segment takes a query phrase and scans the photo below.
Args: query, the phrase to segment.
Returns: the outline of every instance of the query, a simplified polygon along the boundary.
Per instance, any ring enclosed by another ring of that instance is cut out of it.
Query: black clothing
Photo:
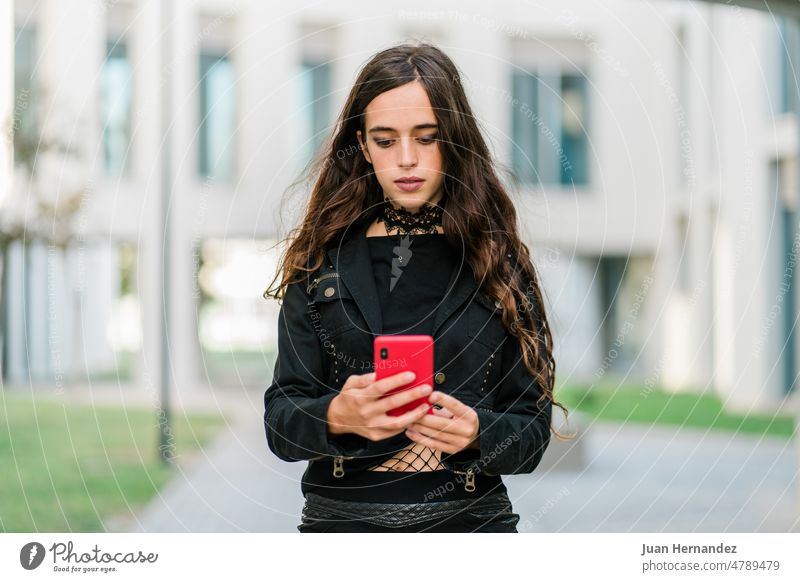
[[[380,301],[384,334],[431,334],[435,311],[448,292],[447,285],[456,262],[455,254],[443,234],[413,234],[401,241],[396,236],[375,236],[367,238],[372,264],[374,281]],[[356,501],[408,503],[438,502],[450,499],[473,499],[491,493],[507,492],[500,476],[476,475],[474,492],[465,490],[463,477],[446,470],[439,469],[414,472],[406,471],[348,471],[340,478],[331,480],[327,474],[322,484],[307,486],[306,491],[332,498]],[[432,464],[429,468],[436,469],[435,458]]]
[[[426,503],[454,499],[474,499],[485,495],[508,492],[500,476],[477,474],[475,478],[475,491],[467,491],[465,487],[465,479],[463,475],[455,474],[448,470],[439,470],[412,472],[408,471],[385,471],[355,470],[346,472],[341,478],[335,479],[328,475],[320,475],[320,483],[314,481],[315,475],[310,475],[304,489],[304,495],[312,493],[335,499],[381,503]],[[396,447],[393,453],[403,447]]]
[[[372,264],[373,276],[381,307],[384,334],[430,334],[433,326],[433,315],[448,292],[447,285],[456,261],[455,255],[443,234],[414,234],[402,238],[399,246],[397,236],[373,236],[367,238]]]
[[[280,458],[287,461],[309,461],[301,483],[302,494],[331,492],[340,482],[360,473],[375,473],[367,479],[385,479],[385,473],[366,471],[413,442],[403,433],[376,442],[354,433],[332,436],[328,431],[327,408],[350,375],[373,372],[373,338],[386,330],[379,291],[375,282],[366,223],[349,229],[343,240],[330,244],[320,267],[286,288],[278,320],[278,353],[272,381],[264,396],[264,421],[268,447]],[[434,389],[451,395],[476,410],[480,425],[479,450],[467,449],[453,454],[441,453],[441,464],[449,471],[462,496],[473,479],[477,494],[490,489],[478,479],[492,478],[501,483],[500,475],[530,473],[537,467],[550,440],[551,400],[539,400],[543,390],[526,369],[518,341],[506,329],[502,321],[502,305],[484,293],[459,248],[440,303],[426,325],[434,340]],[[535,296],[529,295],[529,304],[518,301],[517,310],[540,309]],[[529,281],[520,281],[520,287],[527,290]],[[404,285],[405,270],[396,285]],[[390,473],[393,478],[410,474]]]
[[[455,500],[418,504],[356,503],[344,502],[308,493],[301,515],[301,523],[296,527],[301,533],[316,532],[494,532],[517,533],[516,525],[521,517],[512,510],[511,502],[506,493],[485,496],[478,501],[470,500]]]

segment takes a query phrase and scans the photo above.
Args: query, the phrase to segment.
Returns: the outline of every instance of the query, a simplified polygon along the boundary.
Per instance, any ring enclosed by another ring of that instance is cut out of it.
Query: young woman
[[[333,136],[309,169],[316,180],[302,222],[291,234],[279,271],[280,285],[263,295],[280,299],[278,354],[272,382],[265,392],[265,429],[269,448],[284,461],[310,461],[300,485],[306,500],[299,531],[476,531],[515,532],[520,516],[513,512],[501,475],[533,472],[550,441],[552,404],[565,408],[553,400],[554,364],[551,338],[538,277],[525,244],[519,239],[515,209],[498,176],[453,62],[434,45],[399,45],[376,54],[360,73],[338,119]],[[428,334],[434,337],[434,383],[386,396],[388,392],[411,381],[403,372],[375,381],[372,340],[378,334]],[[424,396],[430,402],[396,417],[386,412]]]

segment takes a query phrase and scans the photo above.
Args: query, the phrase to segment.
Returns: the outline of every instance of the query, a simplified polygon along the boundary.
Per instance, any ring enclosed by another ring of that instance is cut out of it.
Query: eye
[[[434,143],[436,140],[436,134],[435,134],[428,136],[424,136],[420,138],[419,139],[420,143],[427,145]]]
[[[383,140],[375,140],[375,142],[379,147],[383,147],[384,148],[389,146],[394,141],[385,139]]]

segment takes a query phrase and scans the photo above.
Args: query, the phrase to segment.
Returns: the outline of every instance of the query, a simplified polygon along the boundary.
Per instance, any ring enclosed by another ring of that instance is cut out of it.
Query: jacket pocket
[[[309,295],[308,312],[314,326],[321,340],[328,338],[334,338],[355,327],[361,317],[351,293],[342,282],[338,272],[331,271],[317,276],[311,283],[307,289]]]

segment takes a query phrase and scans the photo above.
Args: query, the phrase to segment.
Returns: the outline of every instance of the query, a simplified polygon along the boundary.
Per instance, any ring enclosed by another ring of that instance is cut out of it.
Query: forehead
[[[435,125],[436,119],[429,98],[422,84],[418,81],[414,81],[385,92],[373,99],[365,109],[366,125],[367,132],[374,126],[390,127],[398,131],[409,131],[416,125],[429,123]]]

